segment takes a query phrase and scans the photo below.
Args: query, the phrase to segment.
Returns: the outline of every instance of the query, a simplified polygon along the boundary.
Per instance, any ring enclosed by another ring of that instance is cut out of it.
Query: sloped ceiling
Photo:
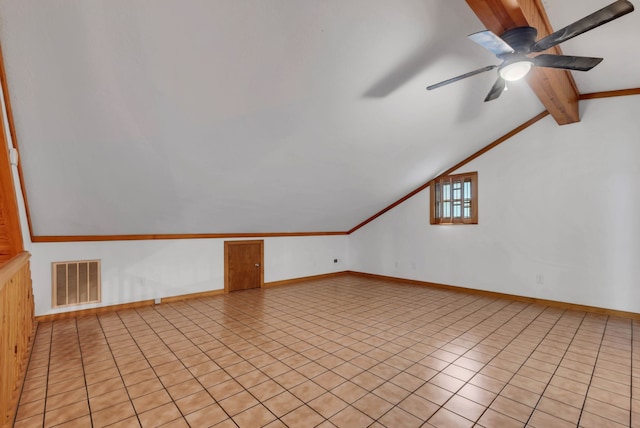
[[[7,0],[0,3],[0,35],[34,236],[65,235],[306,232],[345,231],[545,109],[524,81],[513,84],[499,100],[482,103],[496,76],[492,71],[427,93],[425,86],[498,61],[495,57],[467,39],[466,35],[485,28],[464,1],[428,0],[370,1],[224,0],[82,1]],[[640,50],[629,47],[640,46],[640,13],[636,12],[561,45],[565,54],[603,56],[606,60],[590,72],[573,74],[581,93],[640,87]],[[544,0],[552,27],[559,28],[610,3],[605,0]]]

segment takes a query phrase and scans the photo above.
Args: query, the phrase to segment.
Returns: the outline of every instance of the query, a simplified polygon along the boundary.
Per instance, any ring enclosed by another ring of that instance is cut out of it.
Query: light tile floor
[[[342,277],[265,290],[251,290],[213,297],[39,324],[14,427],[64,426],[69,427],[184,427],[404,427],[523,427],[640,427],[640,322],[624,319],[423,287],[415,287],[355,276]]]

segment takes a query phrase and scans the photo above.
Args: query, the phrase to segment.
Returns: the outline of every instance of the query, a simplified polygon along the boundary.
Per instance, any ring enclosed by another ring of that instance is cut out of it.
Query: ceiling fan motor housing
[[[535,28],[528,26],[524,26],[511,29],[500,35],[500,38],[513,48],[516,53],[523,54],[527,54],[531,52],[531,46],[535,43],[537,35],[537,31]]]

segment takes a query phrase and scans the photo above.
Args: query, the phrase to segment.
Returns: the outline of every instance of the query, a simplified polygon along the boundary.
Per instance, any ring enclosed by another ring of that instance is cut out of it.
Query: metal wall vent
[[[100,265],[100,260],[87,260],[83,261],[78,261],[56,262],[52,263],[52,276],[53,280],[52,301],[52,307],[57,307],[71,305],[100,302],[101,296]]]

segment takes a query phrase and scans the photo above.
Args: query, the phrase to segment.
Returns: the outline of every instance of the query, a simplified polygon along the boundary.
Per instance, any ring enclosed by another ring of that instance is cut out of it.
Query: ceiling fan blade
[[[632,12],[634,9],[633,5],[627,0],[618,0],[613,3],[551,34],[541,39],[531,47],[531,52],[540,52],[550,48],[592,29]]]
[[[491,31],[485,30],[468,35],[468,38],[498,56],[503,54],[510,53],[514,52],[514,49],[501,38]]]
[[[487,102],[487,101],[491,101],[496,99],[501,95],[504,90],[506,86],[506,81],[501,77],[499,75],[496,81],[491,89],[488,94],[484,101]]]
[[[533,58],[534,66],[553,68],[565,69],[583,71],[588,71],[600,63],[604,59],[602,58],[586,57],[576,56],[556,55],[542,54]]]
[[[451,83],[461,80],[468,77],[488,71],[494,69],[498,67],[497,65],[490,65],[492,66],[487,66],[455,77],[429,86],[425,89],[432,90]]]

